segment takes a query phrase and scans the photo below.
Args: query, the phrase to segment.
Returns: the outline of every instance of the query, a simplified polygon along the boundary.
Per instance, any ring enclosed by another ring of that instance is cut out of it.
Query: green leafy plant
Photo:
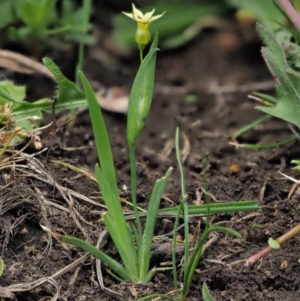
[[[272,4],[281,15],[281,19],[276,15],[277,19],[272,19],[273,23],[280,27],[278,30],[267,28],[260,24],[257,25],[257,32],[262,39],[265,45],[262,49],[262,54],[267,66],[277,82],[275,96],[254,92],[254,98],[260,101],[263,105],[257,106],[257,109],[267,114],[261,118],[239,130],[235,133],[234,137],[237,138],[261,123],[265,122],[272,117],[277,117],[295,125],[300,129],[299,115],[300,105],[299,80],[300,76],[297,70],[300,65],[299,47],[298,43],[299,39],[297,37],[300,31],[300,21],[297,28],[297,15],[299,20],[299,16],[289,1],[283,0],[275,0]],[[298,138],[295,135],[278,142],[265,145],[241,145],[244,147],[257,149],[270,148],[283,145],[297,139]],[[283,24],[283,20],[287,20],[288,18],[295,27],[289,28]]]
[[[180,211],[182,211],[184,223],[185,242],[183,272],[183,286],[180,294],[179,301],[185,300],[194,274],[199,261],[202,255],[204,245],[210,233],[215,232],[220,232],[220,231],[228,233],[239,238],[242,236],[236,231],[227,227],[215,226],[211,225],[210,198],[207,193],[208,189],[207,177],[206,172],[204,172],[203,183],[204,183],[205,197],[206,203],[208,207],[208,213],[206,216],[205,228],[193,251],[190,254],[189,237],[189,230],[188,209],[186,193],[184,173],[180,154],[179,141],[179,132],[177,128],[175,142],[177,160],[180,172],[182,197],[181,198],[181,206],[178,211],[178,216],[180,215]],[[202,294],[205,301],[213,300],[205,283],[202,288]],[[176,239],[175,234],[177,231],[178,218],[175,224],[175,228],[173,240],[173,267],[176,263],[175,249],[176,243]],[[203,152],[203,170],[206,171],[206,163],[207,159],[205,154]],[[177,271],[174,271],[174,284],[176,289],[178,289],[177,280],[175,276]],[[239,207],[237,204],[236,211],[239,211]]]
[[[124,281],[129,280],[134,283],[147,282],[151,279],[156,269],[149,270],[149,266],[151,255],[151,249],[154,227],[161,197],[166,184],[172,172],[172,168],[169,169],[164,177],[156,181],[149,201],[148,210],[151,214],[147,215],[144,231],[142,231],[141,222],[137,211],[136,198],[136,173],[134,149],[137,138],[142,128],[148,113],[151,101],[152,90],[154,78],[154,68],[157,49],[158,35],[156,35],[149,52],[142,62],[133,85],[130,100],[134,107],[129,105],[127,133],[128,143],[130,147],[131,167],[132,197],[135,216],[135,220],[130,226],[126,221],[119,199],[116,179],[111,150],[108,136],[102,114],[94,94],[85,76],[81,72],[80,75],[87,99],[99,158],[99,164],[96,165],[95,171],[101,193],[108,211],[102,215],[102,219],[110,234],[118,250],[122,263],[121,264],[90,244],[77,238],[66,236],[58,237],[63,241],[77,246],[89,252],[93,255],[100,259],[112,269],[117,279]],[[146,101],[147,103],[140,104],[140,101]]]
[[[174,301],[182,301],[186,299],[196,268],[201,257],[204,245],[210,233],[223,231],[232,235],[240,238],[241,234],[230,228],[210,225],[211,215],[211,207],[210,198],[207,192],[207,180],[206,173],[204,173],[204,186],[206,202],[206,225],[201,237],[194,248],[192,252],[190,252],[190,243],[189,239],[190,235],[189,230],[189,217],[190,207],[187,203],[187,195],[185,185],[185,178],[181,159],[179,143],[179,129],[177,128],[175,136],[175,142],[176,156],[180,174],[181,188],[182,193],[180,202],[180,206],[177,207],[177,213],[174,225],[172,249],[173,275],[176,298],[162,294],[152,294],[138,299],[137,301],[148,300],[157,297]],[[182,216],[184,224],[184,245],[183,268],[183,282],[181,290],[178,286],[176,256],[177,232],[179,220]],[[205,301],[213,301],[206,283],[203,283],[202,288],[202,296]],[[232,208],[234,212],[244,210],[244,202],[237,202]],[[258,209],[257,202],[252,201],[252,210]],[[203,170],[206,170],[206,157],[204,153],[203,166]]]
[[[300,76],[298,69],[300,62],[299,49],[300,16],[296,9],[299,9],[300,2],[297,0],[293,1],[294,7],[289,0],[275,0],[278,6],[294,26],[293,30],[283,27],[285,38],[279,38],[263,26],[258,23],[257,30],[265,45],[262,49],[262,55],[269,69],[277,82],[275,97],[258,93],[255,93],[265,105],[256,107],[261,111],[268,114],[257,123],[263,122],[270,118],[270,116],[282,119],[294,125],[300,130],[300,86],[299,82]],[[270,238],[268,241],[269,246],[250,257],[246,261],[246,266],[250,266],[274,250],[279,249],[284,242],[300,233],[300,225],[298,224],[277,239]],[[298,135],[294,135],[285,141],[275,144],[276,146],[290,141],[298,139]],[[281,174],[296,183],[300,182],[291,177]],[[298,164],[299,160],[293,160],[292,163]],[[297,172],[300,166],[295,166]],[[253,128],[248,126],[247,130]],[[269,146],[273,147],[274,143]],[[239,133],[243,133],[242,129]]]
[[[36,44],[40,46],[43,43],[36,43],[39,41],[45,43],[54,43],[58,45],[52,38],[54,36],[63,36],[67,40],[72,40],[78,42],[82,42],[86,44],[94,42],[92,38],[87,32],[91,28],[91,24],[81,21],[89,14],[90,8],[90,0],[83,0],[83,8],[75,9],[74,1],[68,0],[62,0],[61,12],[57,9],[56,0],[26,0],[22,1],[16,0],[2,0],[0,3],[0,28],[7,31],[0,39],[1,43],[4,44],[10,41],[16,41],[28,46],[32,46]],[[22,22],[22,26],[15,26],[14,24]]]
[[[102,219],[118,251],[121,262],[109,256],[88,242],[75,237],[50,233],[61,241],[77,246],[103,261],[111,270],[111,274],[120,281],[130,281],[134,283],[144,283],[150,281],[156,270],[165,268],[156,268],[150,269],[151,249],[155,223],[159,214],[167,214],[179,218],[183,213],[186,222],[188,214],[207,214],[219,212],[251,210],[259,208],[256,201],[239,202],[234,204],[230,203],[195,206],[187,206],[185,201],[185,210],[182,212],[182,205],[174,208],[159,209],[161,197],[173,169],[169,168],[164,177],[156,181],[152,191],[146,213],[138,211],[136,196],[137,186],[135,149],[137,140],[145,124],[151,105],[154,81],[154,77],[158,40],[158,34],[156,34],[149,51],[145,58],[141,54],[141,63],[133,84],[130,96],[129,103],[127,126],[127,136],[131,173],[131,195],[133,210],[133,222],[129,216],[125,217],[119,199],[115,172],[112,154],[107,131],[102,114],[94,93],[88,81],[82,72],[79,73],[87,100],[98,154],[99,162],[95,168],[96,178],[107,209],[102,215]],[[205,240],[208,234],[213,231],[222,230],[222,227],[210,227],[201,241],[198,251],[194,253],[193,261],[186,258],[187,272],[186,288],[189,286]],[[56,66],[50,69],[59,82],[62,78]],[[75,96],[81,98],[81,92],[72,88]],[[140,220],[145,215],[146,219],[144,227]],[[73,83],[68,84],[73,88]],[[44,227],[45,231],[51,231]],[[150,22],[153,12],[148,21]],[[141,51],[144,47],[139,47]]]
[[[45,65],[53,75],[56,81],[57,85],[55,100],[49,99],[47,98],[38,100],[33,102],[29,102],[25,100],[26,96],[26,88],[23,86],[16,86],[13,82],[5,80],[0,82],[0,105],[9,105],[11,112],[10,117],[14,117],[17,124],[21,126],[26,130],[32,129],[32,122],[27,119],[36,116],[41,118],[43,112],[51,113],[55,114],[63,110],[70,110],[76,108],[85,107],[87,103],[85,95],[76,85],[76,84],[66,78],[54,62],[48,58],[44,58],[43,61]],[[7,120],[4,116],[0,121],[3,125]]]

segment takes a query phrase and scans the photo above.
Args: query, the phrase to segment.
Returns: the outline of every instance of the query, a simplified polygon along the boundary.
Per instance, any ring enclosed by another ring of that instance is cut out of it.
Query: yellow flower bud
[[[153,16],[155,9],[154,9],[150,12],[144,14],[139,10],[136,8],[134,4],[132,4],[132,13],[127,13],[123,12],[125,15],[134,20],[137,22],[137,30],[136,34],[135,39],[141,49],[150,41],[150,33],[148,29],[149,26],[151,22],[156,20],[161,17],[162,17],[165,12],[161,15]]]
[[[138,27],[136,32],[135,39],[138,45],[143,45],[143,46],[147,44],[150,40],[151,36],[149,31],[148,28],[149,25],[147,24],[142,23],[138,23]]]

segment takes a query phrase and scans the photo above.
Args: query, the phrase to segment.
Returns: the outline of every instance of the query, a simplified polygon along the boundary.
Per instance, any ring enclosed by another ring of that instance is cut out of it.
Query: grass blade
[[[165,176],[158,180],[156,182],[153,188],[150,199],[148,207],[148,212],[143,236],[140,257],[140,279],[145,279],[149,271],[149,266],[151,255],[151,250],[153,234],[155,224],[157,216],[157,212],[159,207],[162,195],[166,185],[168,182],[173,169],[174,168],[169,168]]]
[[[103,222],[107,222],[107,226],[113,240],[119,252],[126,270],[132,275],[133,281],[138,279],[137,256],[132,234],[127,225],[119,199],[114,166],[112,154],[108,135],[102,113],[97,101],[94,93],[89,83],[83,73],[79,72],[80,77],[82,81],[86,95],[92,123],[100,164],[97,164],[95,170],[98,184],[107,208],[109,216],[105,217]]]
[[[99,259],[104,263],[106,264],[125,281],[130,279],[128,272],[126,271],[122,265],[110,257],[108,256],[102,251],[85,241],[71,236],[62,236],[61,239],[64,242],[78,247],[88,252],[95,257]]]
[[[118,191],[117,186],[116,180],[115,171],[111,149],[107,131],[106,127],[101,110],[98,103],[94,93],[87,79],[83,73],[80,70],[79,73],[86,94],[86,98],[88,102],[88,106],[92,124],[93,130],[95,137],[96,146],[101,169],[107,180],[109,184],[113,190]]]
[[[199,205],[188,205],[188,212],[189,216],[194,215],[201,215],[201,214],[205,215],[209,212],[212,214],[229,212],[248,211],[258,210],[259,206],[257,201],[241,201],[237,202],[231,202],[217,203],[213,203],[209,204],[209,209],[207,204]],[[175,207],[159,209],[158,213],[161,214],[172,214],[176,215],[178,211],[178,206]]]
[[[176,156],[179,169],[180,173],[181,185],[181,200],[184,224],[184,239],[185,237],[184,244],[184,267],[183,265],[184,275],[188,274],[187,273],[188,264],[189,258],[189,226],[188,211],[187,200],[185,183],[185,179],[183,167],[181,158],[179,142],[179,128],[177,127],[175,135],[175,142]]]

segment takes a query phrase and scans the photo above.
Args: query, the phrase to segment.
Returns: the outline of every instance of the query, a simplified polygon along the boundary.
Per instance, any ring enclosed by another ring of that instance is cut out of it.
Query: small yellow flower
[[[125,15],[132,19],[136,21],[138,26],[136,34],[135,39],[139,46],[139,47],[143,48],[150,40],[150,33],[148,29],[150,23],[154,21],[163,16],[165,12],[161,15],[153,16],[155,9],[154,9],[150,12],[144,14],[139,10],[136,8],[134,4],[132,4],[132,13],[127,13],[123,12]]]

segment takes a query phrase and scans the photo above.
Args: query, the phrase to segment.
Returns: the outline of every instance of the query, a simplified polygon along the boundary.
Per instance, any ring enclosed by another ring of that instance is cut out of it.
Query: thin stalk
[[[272,116],[270,115],[266,115],[262,117],[249,124],[238,130],[234,133],[234,138],[237,138],[247,132],[251,130],[255,127],[264,122],[272,118]]]
[[[183,209],[183,204],[184,203],[180,202],[180,206],[178,208],[178,213],[176,216],[176,218],[174,224],[173,236],[172,249],[172,261],[173,273],[173,277],[174,287],[176,291],[178,288],[177,272],[176,263],[176,253],[177,235],[177,231],[179,223],[179,219],[182,211]]]
[[[140,245],[142,241],[142,230],[140,218],[138,210],[137,201],[137,179],[136,160],[135,149],[135,145],[129,145],[129,156],[130,160],[131,178],[131,189],[133,209],[134,213],[137,230],[138,237],[136,237],[137,244]]]
[[[269,247],[266,248],[257,253],[246,260],[245,266],[249,267],[250,266],[257,262],[259,260],[267,255],[273,251],[274,249],[269,246]],[[293,228],[283,235],[281,236],[276,240],[280,245],[287,241],[295,236],[300,233],[300,224],[299,224]]]
[[[176,144],[176,156],[179,168],[180,173],[181,185],[181,189],[182,197],[181,202],[183,205],[183,209],[184,229],[184,239],[185,237],[184,244],[184,275],[188,274],[187,273],[188,264],[189,256],[189,225],[188,214],[187,199],[185,183],[185,179],[182,161],[181,158],[179,143],[179,130],[177,127],[176,132],[175,140]]]
[[[84,48],[85,44],[83,40],[82,38],[79,44],[78,61],[76,66],[75,81],[76,85],[78,88],[82,87],[79,72],[77,71],[83,71],[84,52]],[[83,17],[82,24],[84,33],[86,33],[90,16],[91,6],[91,0],[83,0]],[[75,116],[75,109],[71,109],[69,113],[70,118],[73,119]],[[73,127],[75,121],[72,121],[68,126]]]
[[[240,144],[230,143],[233,145],[247,149],[259,150],[262,149],[268,149],[278,147],[284,145],[293,141],[297,140],[298,138],[297,136],[293,136],[286,139],[275,143],[265,144]]]
[[[143,59],[143,48],[141,47],[139,47],[140,63],[142,63]]]
[[[81,82],[80,81],[79,73],[77,71],[80,70],[82,71],[83,69],[84,52],[84,48],[85,44],[83,40],[81,40],[79,45],[78,62],[76,67],[76,84],[79,88]],[[93,0],[83,0],[83,17],[82,24],[84,32],[85,33],[86,33],[90,16],[91,8],[91,1]]]

